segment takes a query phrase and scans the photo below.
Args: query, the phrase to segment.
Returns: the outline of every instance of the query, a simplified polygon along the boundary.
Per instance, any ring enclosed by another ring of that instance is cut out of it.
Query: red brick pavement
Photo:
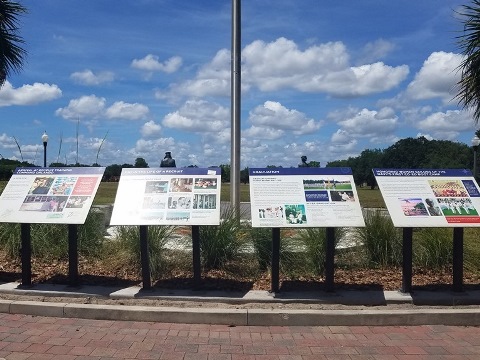
[[[112,321],[39,317],[23,315],[0,314],[0,359],[25,359],[40,360],[44,359],[67,360],[96,359],[148,359],[181,360],[354,360],[405,360],[480,359],[480,327],[440,326],[385,327],[375,326],[356,327],[336,326],[303,327],[297,326],[286,327],[268,326],[242,326],[160,323],[121,321]]]

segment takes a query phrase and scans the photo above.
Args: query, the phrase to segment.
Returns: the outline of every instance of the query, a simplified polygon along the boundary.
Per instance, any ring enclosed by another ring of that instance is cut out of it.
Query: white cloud
[[[460,80],[460,73],[456,71],[462,60],[462,56],[458,54],[442,52],[433,52],[424,63],[420,71],[416,74],[414,79],[408,86],[406,92],[409,97],[415,100],[422,100],[436,98],[441,98],[446,102],[451,100],[455,95],[455,84]]]
[[[362,63],[374,62],[385,57],[387,55],[395,48],[394,44],[384,39],[379,39],[372,42],[367,43],[364,47],[362,51],[361,60]]]
[[[107,109],[105,113],[106,117],[110,119],[114,119],[137,120],[146,118],[149,113],[148,107],[142,104],[135,103],[131,104],[132,103],[126,103],[122,101],[116,102]]]
[[[183,106],[177,111],[167,114],[162,122],[164,126],[193,132],[217,132],[230,127],[229,121],[230,119],[230,109],[221,106],[217,104],[208,102],[203,100],[190,100],[185,102]]]
[[[160,134],[161,130],[161,125],[156,123],[152,120],[150,120],[143,125],[140,130],[142,136],[147,138],[150,137]]]
[[[114,79],[114,72],[105,71],[94,74],[91,70],[87,69],[80,72],[75,72],[70,75],[70,78],[75,82],[82,85],[99,85],[105,83],[112,82]]]
[[[132,67],[141,70],[152,72],[159,71],[167,73],[172,73],[178,70],[182,64],[182,58],[178,56],[172,57],[161,63],[158,56],[152,54],[148,54],[142,59],[134,59],[131,64]]]
[[[56,115],[68,120],[74,120],[81,119],[94,120],[103,117],[110,119],[114,119],[137,120],[146,118],[149,113],[148,107],[144,105],[136,103],[132,104],[121,101],[116,102],[108,108],[106,106],[106,99],[102,97],[101,98],[94,95],[80,97],[80,98],[71,100],[66,107],[57,109],[55,113]]]
[[[310,134],[316,131],[321,127],[322,123],[313,119],[309,118],[303,113],[293,109],[288,109],[278,102],[271,101],[267,101],[262,105],[258,106],[251,111],[249,115],[249,121],[253,124],[251,128],[244,131],[244,136],[253,136],[263,138],[275,139],[281,137],[286,130],[296,135]]]
[[[380,62],[356,67],[349,67],[349,55],[344,44],[340,42],[332,42],[312,46],[303,51],[292,41],[284,38],[280,38],[275,41],[267,44],[262,41],[256,41],[245,47],[244,53],[246,69],[245,73],[246,81],[253,83],[262,91],[272,91],[284,88],[291,88],[306,92],[323,92],[342,97],[361,96],[388,90],[396,86],[405,79],[409,71],[407,66],[391,67]]]
[[[318,45],[313,45],[302,51],[296,43],[285,38],[280,38],[269,43],[259,40],[250,43],[242,50],[242,92],[247,91],[255,87],[264,92],[278,91],[284,89],[294,89],[302,92],[317,93],[321,92],[340,97],[363,96],[389,90],[397,86],[405,79],[409,72],[409,68],[405,65],[393,67],[380,62],[353,67],[349,63],[350,56],[343,42],[330,42]],[[230,72],[231,60],[230,51],[222,48],[215,56],[212,61],[201,68],[194,79],[171,85],[168,90],[158,90],[156,94],[158,99],[175,98],[183,96],[228,96],[230,92]]]
[[[445,112],[436,112],[417,123],[417,128],[423,131],[426,131],[432,134],[435,138],[451,140],[455,139],[461,131],[467,131],[473,128],[473,121],[467,112],[459,110],[449,110]]]
[[[393,133],[397,126],[398,118],[390,108],[382,109],[378,112],[373,110],[363,109],[359,111],[354,115],[338,121],[340,127],[352,136],[369,137],[376,137],[380,136],[383,137]]]
[[[91,118],[95,119],[99,117],[103,114],[105,108],[106,100],[104,97],[100,98],[93,95],[83,96],[77,99],[70,100],[69,104],[66,107],[57,109],[55,114],[69,120],[75,120],[79,118]]]
[[[14,88],[10,82],[6,81],[2,87],[0,87],[0,107],[16,105],[22,106],[23,105],[33,105],[53,100],[62,97],[62,92],[58,86],[45,83],[35,83],[32,85],[24,85],[19,88]]]

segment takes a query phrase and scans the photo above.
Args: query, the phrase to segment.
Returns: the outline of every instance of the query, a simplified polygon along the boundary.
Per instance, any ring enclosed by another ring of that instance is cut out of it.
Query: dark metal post
[[[231,86],[231,161],[230,182],[231,186],[230,191],[231,203],[238,216],[240,213],[240,163],[241,129],[241,40],[241,0],[232,0],[232,33]]]
[[[197,290],[201,285],[201,266],[200,243],[200,229],[199,225],[192,225],[192,248],[193,266],[194,286]]]
[[[403,228],[403,243],[402,250],[403,254],[402,271],[402,284],[401,293],[408,293],[412,292],[412,246],[413,228]]]
[[[69,251],[68,249],[69,257],[69,281],[70,285],[78,285],[79,281],[78,264],[78,230],[76,224],[68,224],[68,237]]]
[[[22,274],[22,280],[21,287],[29,287],[32,285],[31,276],[32,278],[31,267],[31,243],[30,224],[22,223],[21,226],[21,252]]]
[[[461,227],[455,227],[453,235],[453,292],[459,292],[463,291],[463,243],[464,229]]]
[[[335,228],[327,227],[326,230],[326,242],[325,275],[325,290],[328,292],[334,292],[334,267],[335,245]]]
[[[279,292],[279,273],[280,251],[280,228],[272,228],[272,253],[271,276],[271,292],[274,293]]]
[[[151,287],[151,279],[149,262],[148,243],[148,226],[144,225],[140,225],[140,241],[141,259],[142,269],[143,289],[148,291]]]

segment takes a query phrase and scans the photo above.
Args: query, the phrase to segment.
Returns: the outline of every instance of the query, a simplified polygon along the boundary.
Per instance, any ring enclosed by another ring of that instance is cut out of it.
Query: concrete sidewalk
[[[322,291],[298,293],[288,292],[273,294],[265,291],[233,292],[157,289],[144,290],[139,287],[115,288],[96,286],[86,286],[72,287],[64,285],[37,284],[27,289],[19,288],[19,283],[10,283],[0,284],[0,293],[5,299],[0,301],[0,313],[39,315],[57,317],[114,320],[154,321],[159,322],[239,325],[286,326],[298,325],[305,326],[330,325],[421,325],[425,324],[460,325],[480,326],[480,308],[472,305],[480,305],[480,291],[474,291],[458,293],[450,292],[433,292],[419,291],[412,294],[405,294],[394,291],[339,291],[328,293]],[[155,301],[161,301],[162,306],[157,306]]]

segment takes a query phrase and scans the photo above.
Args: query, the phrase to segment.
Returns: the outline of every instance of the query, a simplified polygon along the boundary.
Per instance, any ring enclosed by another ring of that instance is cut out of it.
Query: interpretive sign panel
[[[110,224],[115,225],[218,225],[220,221],[221,168],[127,168],[122,170]]]
[[[252,227],[356,227],[365,225],[352,173],[350,168],[249,168]]]
[[[64,167],[60,168],[17,168],[9,181],[0,197],[0,222],[23,223],[51,223],[74,224],[83,224],[86,219],[104,172],[105,167]]]
[[[396,227],[457,227],[480,226],[480,190],[470,170],[460,169],[372,169],[388,210],[393,222]]]

